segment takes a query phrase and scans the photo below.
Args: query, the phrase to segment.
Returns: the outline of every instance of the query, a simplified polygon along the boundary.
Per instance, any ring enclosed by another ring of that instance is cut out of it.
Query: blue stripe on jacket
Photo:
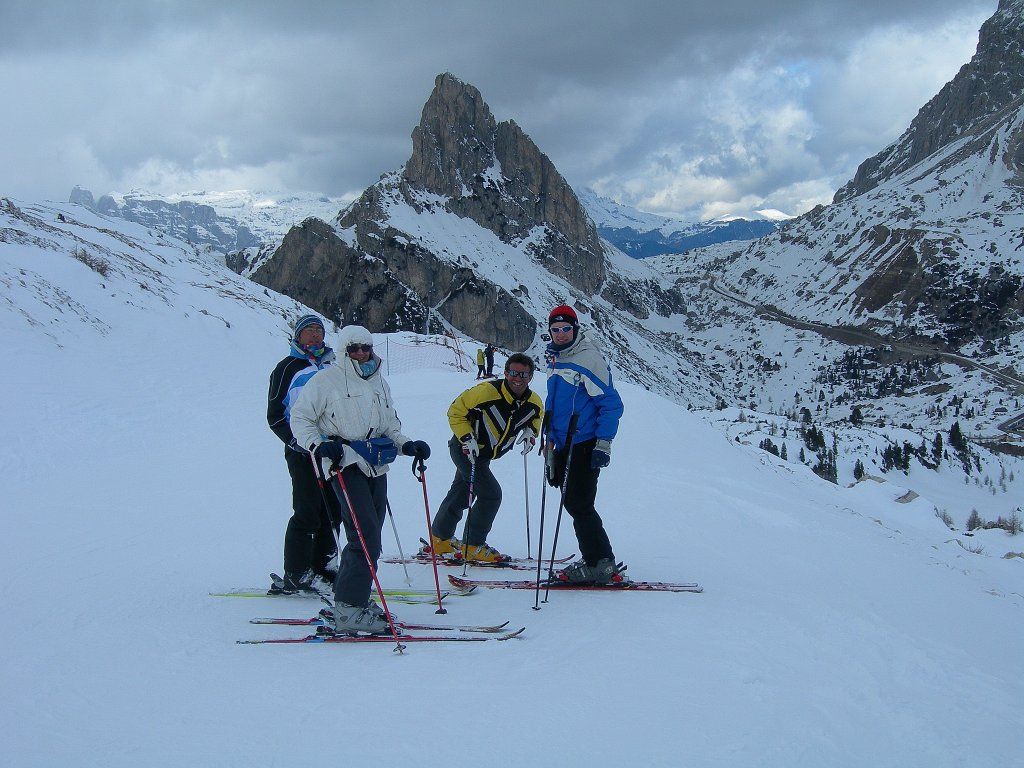
[[[547,434],[558,449],[565,445],[569,422],[574,412],[579,414],[573,443],[579,443],[593,438],[611,440],[615,437],[619,420],[624,410],[623,403],[613,384],[611,371],[604,365],[608,380],[606,384],[590,367],[578,363],[558,361],[557,356],[548,373],[547,390],[545,409],[551,415]],[[587,345],[569,356],[584,358],[591,357],[592,361],[604,364],[603,359],[591,346]]]

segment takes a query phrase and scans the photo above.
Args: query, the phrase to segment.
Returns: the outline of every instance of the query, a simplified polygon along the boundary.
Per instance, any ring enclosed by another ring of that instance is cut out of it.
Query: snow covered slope
[[[529,592],[495,592],[450,600],[446,618],[423,606],[395,606],[404,619],[526,624],[521,640],[465,646],[413,646],[401,659],[386,646],[238,646],[235,639],[297,635],[294,629],[248,625],[253,616],[313,614],[313,601],[210,598],[208,592],[262,584],[278,565],[291,496],[280,446],[264,423],[266,377],[285,350],[286,324],[303,308],[234,274],[190,246],[75,207],[0,203],[0,348],[15,365],[2,380],[0,560],[6,565],[0,628],[4,763],[13,766],[295,765],[323,753],[353,764],[447,766],[455,749],[510,765],[948,766],[1013,764],[1021,743],[1023,566],[1021,538],[990,530],[966,540],[941,524],[927,495],[903,504],[904,487],[867,481],[848,489],[821,481],[802,465],[780,461],[663,398],[622,383],[626,412],[597,499],[617,552],[635,578],[701,581],[704,594],[556,594],[536,613]],[[435,447],[426,478],[434,505],[450,481],[445,408],[472,376],[424,368],[390,377],[405,430]],[[525,553],[523,465],[517,455],[495,464],[506,494],[490,543],[514,553]],[[388,481],[396,521],[407,553],[424,530],[422,494],[402,457]],[[538,532],[540,464],[528,458],[532,530]],[[427,567],[410,566],[414,587],[433,584]],[[400,566],[383,567],[385,586],[402,586]],[[559,553],[573,551],[571,527],[563,525]],[[556,504],[547,494],[548,533]]]

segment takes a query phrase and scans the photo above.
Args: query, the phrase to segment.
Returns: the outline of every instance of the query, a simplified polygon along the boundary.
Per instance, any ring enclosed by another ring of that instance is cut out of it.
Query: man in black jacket
[[[293,592],[313,589],[317,576],[332,584],[337,571],[330,571],[328,566],[337,553],[336,541],[337,521],[340,513],[331,494],[322,494],[311,458],[307,451],[296,443],[289,424],[290,410],[302,386],[317,372],[334,361],[334,352],[324,344],[325,331],[323,322],[316,315],[305,315],[294,325],[289,355],[279,362],[270,376],[267,417],[269,426],[284,444],[285,458],[291,479],[293,512],[286,529],[284,548],[284,583],[275,582],[270,592]],[[325,496],[331,506],[325,506]]]

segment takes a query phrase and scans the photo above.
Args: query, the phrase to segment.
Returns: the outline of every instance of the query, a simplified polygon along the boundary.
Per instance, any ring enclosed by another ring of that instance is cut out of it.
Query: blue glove
[[[419,440],[405,442],[402,447],[402,454],[423,460],[430,458],[431,452],[430,447],[426,442]]]
[[[591,463],[591,468],[596,469],[604,468],[608,466],[610,462],[611,445],[611,441],[607,440],[597,440],[594,448],[592,452]]]
[[[328,440],[316,446],[313,453],[316,458],[322,460],[328,460],[332,465],[337,464],[342,461],[344,454],[344,444],[340,442],[332,440]]]

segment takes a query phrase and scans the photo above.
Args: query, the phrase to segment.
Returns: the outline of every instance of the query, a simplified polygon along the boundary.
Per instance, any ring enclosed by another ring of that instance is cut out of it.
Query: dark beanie
[[[305,328],[311,326],[319,326],[322,330],[325,329],[324,323],[317,315],[308,314],[301,317],[296,323],[293,329],[292,339],[297,339],[300,332]]]
[[[562,304],[556,307],[550,312],[548,322],[549,327],[554,323],[559,321],[568,322],[574,326],[578,326],[578,318],[576,312],[570,306]]]

